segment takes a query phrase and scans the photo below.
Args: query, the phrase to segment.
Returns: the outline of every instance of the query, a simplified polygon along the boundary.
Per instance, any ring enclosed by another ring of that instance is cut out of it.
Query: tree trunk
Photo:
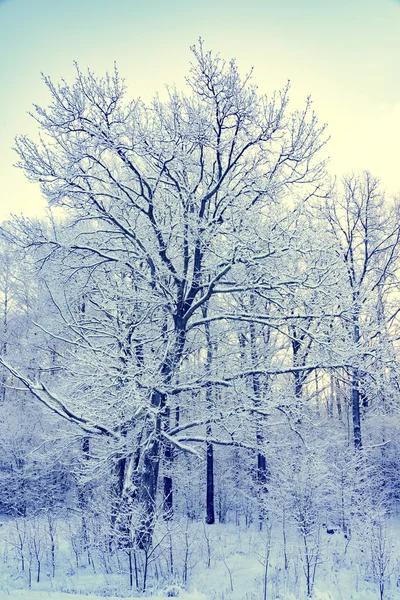
[[[83,545],[83,549],[84,551],[88,550],[89,542],[88,538],[87,521],[87,514],[88,500],[89,490],[87,486],[82,486],[78,480],[77,486],[78,506],[81,512],[81,517]],[[89,459],[90,445],[88,437],[83,438],[81,448],[84,461],[88,461]]]
[[[168,442],[165,445],[164,460],[166,472],[164,476],[164,508],[163,515],[165,520],[171,520],[173,517],[173,491],[172,470],[174,458],[172,444]],[[166,407],[165,414],[165,431],[169,432],[170,412],[169,407]]]
[[[352,410],[353,426],[354,446],[357,451],[362,450],[361,418],[360,413],[361,396],[360,391],[360,373],[358,368],[354,368],[352,371],[351,390],[351,400]],[[360,339],[360,335],[358,322],[358,318],[357,314],[354,318],[353,335],[353,341],[355,345],[359,344]]]
[[[214,459],[213,444],[209,441],[212,435],[212,428],[211,423],[208,423],[206,427],[206,438],[207,436],[206,448],[206,524],[215,524],[215,515],[214,500],[215,496],[214,483]],[[211,366],[213,358],[213,348],[211,339],[209,323],[205,323],[205,329],[207,344],[207,351],[206,372],[209,377],[211,373]],[[212,388],[210,384],[206,387],[206,401],[208,416],[211,420],[212,410]],[[207,318],[207,306],[205,305],[202,310],[203,318]]]
[[[257,479],[259,492],[263,493],[267,491],[266,485],[268,480],[267,463],[265,455],[262,453],[261,449],[264,444],[264,434],[262,428],[262,418],[258,417],[257,421],[256,430],[257,454]],[[256,368],[258,361],[256,342],[256,337],[255,324],[250,322],[250,348],[252,367]],[[260,376],[255,373],[252,377],[252,384],[254,399],[254,404],[256,407],[260,407],[262,403],[261,388]]]
[[[135,530],[135,537],[139,548],[146,551],[151,547],[152,539],[155,525],[156,509],[156,501],[160,461],[161,457],[160,428],[161,419],[157,416],[157,423],[156,428],[153,434],[153,440],[144,451],[142,458],[142,471],[140,475],[140,483],[138,493],[139,514]]]
[[[151,547],[156,515],[156,502],[159,471],[162,452],[161,434],[165,418],[165,405],[166,399],[165,395],[154,389],[151,400],[151,406],[157,413],[155,421],[155,426],[151,424],[147,425],[147,430],[145,438],[146,446],[143,451],[138,463],[139,467],[137,475],[138,482],[137,489],[138,513],[135,525],[135,538],[139,548],[146,551]]]
[[[206,474],[207,478],[206,485],[206,524],[215,524],[214,492],[214,463],[213,444],[207,441],[207,445],[206,449],[207,455],[207,470]],[[212,432],[210,424],[207,428],[207,437],[211,436]]]
[[[360,415],[360,400],[359,377],[359,373],[358,369],[354,369],[352,373],[351,403],[352,405],[353,428],[354,442],[354,446],[356,450],[362,450],[361,420]]]
[[[4,294],[3,317],[3,341],[2,348],[3,358],[6,359],[8,347],[7,343],[8,325],[8,295],[6,290]],[[6,371],[4,367],[2,369],[1,401],[4,403],[6,399],[6,394],[7,390],[6,385],[7,380]]]
[[[141,455],[138,461],[137,476],[137,490],[138,512],[135,524],[135,538],[139,548],[147,552],[151,546],[155,524],[156,512],[156,502],[160,464],[164,445],[161,440],[162,434],[166,427],[166,395],[155,388],[151,396],[151,410],[155,417],[155,422],[150,420],[145,428],[144,443],[144,448],[140,449]],[[183,350],[185,345],[186,335],[182,319],[175,316],[175,343],[165,359],[161,372],[164,384],[169,384],[182,357]]]

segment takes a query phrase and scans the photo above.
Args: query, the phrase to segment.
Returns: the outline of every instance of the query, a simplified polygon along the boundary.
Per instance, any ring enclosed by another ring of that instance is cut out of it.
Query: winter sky
[[[337,174],[366,168],[383,180],[389,195],[400,191],[400,2],[395,0],[95,0],[0,0],[0,109],[2,117],[0,132],[0,220],[10,212],[32,215],[43,213],[44,205],[38,187],[26,181],[22,172],[12,167],[16,157],[12,150],[14,136],[18,133],[35,133],[34,121],[26,115],[33,103],[46,104],[49,97],[40,76],[41,71],[55,78],[73,78],[73,60],[77,61],[82,69],[88,66],[100,75],[117,61],[120,73],[127,79],[131,95],[149,99],[154,91],[163,89],[165,83],[176,83],[182,88],[190,59],[189,47],[201,36],[207,46],[227,58],[236,57],[241,71],[246,72],[254,65],[254,81],[262,92],[271,92],[291,80],[293,106],[299,106],[309,93],[320,121],[328,123],[331,140],[328,151],[331,158],[331,171]]]

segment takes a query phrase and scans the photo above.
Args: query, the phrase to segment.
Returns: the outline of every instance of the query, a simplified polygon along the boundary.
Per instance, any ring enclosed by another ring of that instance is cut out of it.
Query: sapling
[[[371,545],[371,564],[374,577],[379,586],[379,600],[384,600],[385,585],[390,579],[393,570],[392,567],[392,558],[393,546],[389,538],[387,527],[383,520],[379,518],[373,521],[371,531],[371,537],[370,541]]]
[[[263,600],[267,600],[268,571],[269,567],[269,562],[271,551],[272,524],[269,520],[264,520],[263,526],[263,530],[259,534],[261,541],[262,546],[260,550],[256,553],[258,561],[260,562],[263,567]]]
[[[203,529],[207,547],[207,567],[209,570],[211,563],[211,547],[210,542],[209,531],[206,526],[205,521],[203,521]]]
[[[55,578],[55,572],[56,564],[55,560],[56,540],[56,534],[57,530],[56,525],[56,519],[54,513],[49,510],[46,513],[47,527],[47,531],[49,538],[50,543],[51,565],[51,569],[52,577]]]
[[[21,567],[21,571],[24,572],[25,570],[26,547],[27,541],[27,526],[25,518],[15,518],[13,525],[12,534],[8,541],[16,550]]]

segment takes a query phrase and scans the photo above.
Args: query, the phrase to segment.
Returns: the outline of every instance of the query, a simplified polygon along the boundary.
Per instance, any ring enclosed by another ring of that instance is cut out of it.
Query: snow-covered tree
[[[256,373],[268,371],[264,365],[255,367],[256,326],[278,328],[295,314],[296,323],[304,317],[297,311],[287,314],[279,308],[281,300],[287,294],[293,298],[311,276],[297,267],[296,258],[299,247],[298,211],[311,196],[324,194],[324,164],[318,160],[318,152],[324,143],[324,128],[319,126],[308,99],[304,110],[288,113],[289,87],[269,97],[259,96],[248,75],[242,79],[233,60],[228,63],[204,49],[202,43],[194,47],[187,94],[170,88],[164,101],[157,95],[151,105],[125,100],[126,87],[117,70],[101,79],[77,69],[76,82],[56,84],[44,77],[52,99],[48,108],[36,107],[35,115],[41,136],[37,143],[24,136],[16,140],[21,165],[30,180],[39,182],[49,205],[62,208],[66,219],[60,229],[22,224],[20,231],[42,265],[42,278],[57,317],[53,323],[38,323],[49,338],[65,344],[57,377],[33,381],[9,364],[9,369],[52,411],[113,447],[109,454],[115,462],[118,498],[136,514],[136,540],[143,549],[150,543],[153,529],[160,467],[167,444],[196,453],[193,443],[206,442],[207,435],[186,435],[210,419],[196,415],[190,404],[183,407],[179,425],[171,428],[171,408],[176,409],[183,397],[190,402],[203,389],[231,387],[244,376],[252,378],[256,406],[260,404]],[[219,363],[217,378],[208,367],[201,348],[207,347],[207,327],[220,323],[219,335],[229,336],[233,325],[248,323],[252,364],[236,369],[237,362]],[[276,375],[291,368],[278,354],[271,369]],[[253,299],[258,293],[264,301],[264,311]],[[259,451],[259,472],[266,469]],[[294,367],[299,372],[308,368],[302,363]]]

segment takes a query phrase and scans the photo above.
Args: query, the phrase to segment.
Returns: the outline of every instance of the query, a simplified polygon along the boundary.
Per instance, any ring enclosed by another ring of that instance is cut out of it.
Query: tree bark
[[[173,449],[171,443],[167,442],[166,441],[164,455],[164,462],[166,470],[164,477],[164,500],[163,515],[165,520],[171,520],[173,517],[173,489],[172,470],[174,458]],[[166,407],[165,414],[165,431],[168,432],[170,428],[169,426],[170,422],[170,411],[169,407]]]
[[[140,463],[140,470],[138,474],[138,489],[137,493],[138,505],[138,518],[136,522],[135,533],[135,538],[139,548],[147,551],[151,546],[155,523],[156,511],[156,498],[157,494],[159,470],[161,458],[161,442],[162,420],[161,413],[165,403],[165,396],[158,391],[153,391],[151,404],[157,411],[155,426],[149,425],[145,440],[147,440],[146,448],[143,451]]]
[[[207,439],[206,446],[206,521],[206,524],[215,524],[215,508],[214,501],[215,497],[214,480],[214,450],[213,445],[209,440],[212,435],[212,426],[209,422],[206,427],[206,435]],[[213,348],[211,339],[209,323],[205,323],[205,328],[207,344],[207,349],[206,370],[208,375],[210,375],[213,356]],[[206,402],[208,414],[211,419],[212,412],[212,388],[210,384],[206,387]],[[203,318],[207,318],[207,306],[204,304],[203,311]]]
[[[258,419],[256,427],[257,457],[257,479],[259,491],[263,493],[267,491],[267,487],[266,486],[268,478],[267,463],[266,458],[261,449],[264,443],[264,435],[262,429],[262,423],[261,419]],[[252,367],[256,368],[258,360],[256,344],[256,332],[254,323],[250,323],[250,348]],[[260,407],[262,403],[260,375],[254,374],[252,377],[252,384],[254,399],[254,404],[256,407]]]
[[[214,461],[213,444],[207,441],[207,471],[206,494],[206,524],[213,524],[215,523],[214,490]],[[211,426],[207,428],[207,435],[211,435]]]
[[[353,426],[354,446],[357,451],[362,449],[361,417],[360,412],[361,397],[360,388],[360,373],[358,368],[354,368],[352,371],[351,388],[351,398],[352,412]],[[360,338],[360,334],[357,314],[354,318],[353,333],[353,341],[355,345],[359,344]]]

